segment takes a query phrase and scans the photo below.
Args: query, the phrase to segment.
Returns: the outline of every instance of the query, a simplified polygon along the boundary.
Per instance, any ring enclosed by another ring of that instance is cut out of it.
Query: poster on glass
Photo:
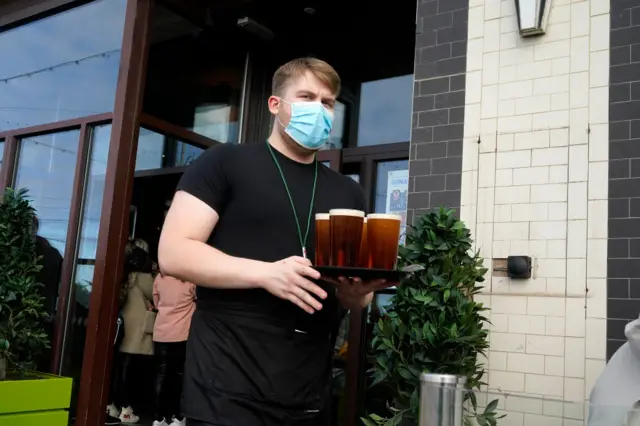
[[[406,216],[408,193],[408,170],[397,170],[388,172],[386,208],[386,213],[401,215],[402,220],[401,233],[399,244],[404,244],[406,229]]]

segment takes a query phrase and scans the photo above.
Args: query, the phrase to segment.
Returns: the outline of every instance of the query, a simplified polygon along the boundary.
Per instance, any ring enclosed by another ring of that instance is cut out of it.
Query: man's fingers
[[[327,293],[321,288],[319,286],[304,278],[300,277],[300,279],[295,281],[297,286],[303,289],[307,292],[312,293],[316,295],[322,299],[327,299]]]
[[[294,262],[308,266],[311,266],[312,264],[310,260],[306,258],[299,256],[292,256],[284,260],[289,260]]]
[[[295,286],[291,289],[292,295],[299,299],[308,306],[309,306],[316,310],[322,310],[322,304],[313,297],[306,291],[300,287]]]
[[[315,312],[313,308],[305,303],[295,295],[291,293],[289,296],[289,300],[296,305],[302,309],[306,312],[310,314],[312,314]]]
[[[319,279],[321,278],[321,274],[316,270],[309,266],[300,264],[297,264],[295,268],[296,271],[299,275],[307,277],[314,279]]]

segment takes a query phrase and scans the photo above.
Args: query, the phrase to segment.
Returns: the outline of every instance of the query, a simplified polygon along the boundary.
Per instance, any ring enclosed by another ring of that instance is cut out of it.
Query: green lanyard
[[[313,215],[313,210],[315,198],[318,170],[318,163],[316,158],[314,158],[315,168],[312,193],[307,221],[307,228],[305,234],[303,236],[296,208],[295,207],[292,196],[282,169],[269,142],[267,142],[268,149],[276,165],[289,199],[296,223],[303,257],[307,258],[306,244],[307,242],[310,229],[311,220]]]

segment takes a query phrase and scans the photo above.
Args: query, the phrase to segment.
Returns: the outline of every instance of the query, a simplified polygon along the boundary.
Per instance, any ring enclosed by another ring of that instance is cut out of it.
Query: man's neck
[[[282,136],[274,130],[268,139],[268,143],[275,149],[287,157],[297,162],[305,164],[309,164],[314,161],[315,153],[311,152],[303,152],[294,148],[292,144],[287,141],[283,140]]]

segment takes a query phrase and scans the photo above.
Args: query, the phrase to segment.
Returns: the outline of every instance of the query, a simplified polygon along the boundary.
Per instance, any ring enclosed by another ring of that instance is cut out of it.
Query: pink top
[[[153,297],[155,307],[158,311],[154,326],[153,340],[159,342],[181,342],[187,340],[192,316],[195,310],[195,285],[169,276],[158,274],[154,282],[153,289]]]

